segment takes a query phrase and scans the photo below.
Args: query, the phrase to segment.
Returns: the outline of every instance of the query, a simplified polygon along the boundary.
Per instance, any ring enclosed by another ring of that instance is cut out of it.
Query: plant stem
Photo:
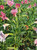
[[[2,1],[2,6],[3,4],[3,0]]]
[[[36,45],[36,50],[37,50],[37,46]]]
[[[18,29],[18,19],[16,15],[16,26]]]

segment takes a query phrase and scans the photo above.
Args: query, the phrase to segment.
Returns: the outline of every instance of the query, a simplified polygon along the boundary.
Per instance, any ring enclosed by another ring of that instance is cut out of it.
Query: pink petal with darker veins
[[[6,19],[7,20],[9,19],[5,16],[7,15],[1,11],[1,13],[2,17],[1,17],[4,21]]]
[[[0,5],[0,9],[4,9],[4,6],[2,5]]]
[[[11,12],[12,15],[13,13],[13,16],[17,16],[16,15],[18,11],[17,9],[12,9]]]
[[[15,7],[18,8],[20,7],[20,4],[18,3],[16,3]]]

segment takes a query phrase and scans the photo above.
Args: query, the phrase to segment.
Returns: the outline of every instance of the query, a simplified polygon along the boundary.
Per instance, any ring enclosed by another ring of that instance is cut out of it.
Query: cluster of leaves
[[[7,50],[7,46],[5,41],[5,43],[1,42],[3,43],[0,42],[0,50]]]
[[[35,48],[34,41],[35,38],[37,38],[36,32],[33,30],[33,27],[37,27],[37,25],[33,23],[35,22],[35,20],[37,17],[36,11],[36,7],[34,7],[27,9],[28,6],[31,5],[33,6],[34,3],[36,3],[36,1],[34,1],[28,4],[21,4],[21,1],[23,0],[14,0],[15,3],[20,3],[21,7],[20,5],[20,8],[18,8],[18,12],[16,17],[13,16],[10,12],[14,7],[15,9],[15,5],[14,5],[11,7],[10,7],[6,4],[5,6],[5,2],[2,0],[0,0],[0,5],[3,4],[5,9],[4,10],[0,10],[0,12],[2,11],[7,14],[6,15],[10,20],[9,21],[5,20],[3,21],[0,17],[0,32],[1,30],[5,33],[10,34],[6,39],[6,45],[9,47],[15,47],[13,46],[17,47],[21,47],[20,46],[24,48],[24,50],[28,50],[33,49]],[[11,25],[7,26],[5,30],[4,29],[2,25],[6,23],[10,24]],[[2,46],[3,48],[3,43]],[[7,49],[2,49],[5,50]],[[28,30],[27,28],[28,26]],[[3,2],[3,3],[2,4],[2,2]],[[0,13],[0,14],[1,14],[2,13]]]

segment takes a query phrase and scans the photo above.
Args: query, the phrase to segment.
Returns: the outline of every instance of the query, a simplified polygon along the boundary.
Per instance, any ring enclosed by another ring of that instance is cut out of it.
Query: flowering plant
[[[35,43],[34,43],[34,39],[36,39],[37,38],[37,34],[36,33],[37,33],[37,14],[36,14],[37,11],[36,10],[37,10],[37,8],[36,8],[36,4],[37,3],[36,0],[31,1],[31,0],[0,0],[0,40],[2,44],[2,42],[4,43],[5,41],[8,49],[10,48],[11,49],[11,47],[14,47],[14,50],[31,50],[31,49],[35,49]],[[1,30],[3,30],[1,31]],[[2,31],[4,31],[2,32]],[[4,36],[2,37],[2,36]],[[4,32],[4,33],[3,33]],[[1,34],[2,34],[2,35]],[[4,34],[4,35],[3,35]],[[4,37],[4,38],[3,38]],[[22,48],[21,48],[22,47]]]

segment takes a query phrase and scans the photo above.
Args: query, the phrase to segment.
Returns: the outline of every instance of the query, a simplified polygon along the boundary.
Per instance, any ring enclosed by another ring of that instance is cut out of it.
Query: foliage
[[[37,10],[36,12],[37,8],[36,10],[37,7],[33,5],[36,3],[37,3],[37,1],[35,0],[33,1],[29,0],[27,1],[32,1],[30,3],[26,4],[22,4],[21,1],[23,0],[14,0],[14,2],[15,4],[10,7],[5,0],[0,0],[0,5],[4,5],[4,9],[0,9],[0,14],[1,16],[1,11],[4,11],[2,12],[6,14],[6,18],[7,16],[9,20],[3,20],[0,16],[0,32],[1,30],[5,33],[3,34],[9,34],[9,36],[7,37],[5,42],[6,42],[7,47],[18,47],[19,49],[20,46],[24,47],[24,50],[30,50],[35,48],[34,41],[35,38],[36,40],[37,36],[36,32],[33,28],[33,27],[37,27],[37,24],[34,23],[36,18],[37,18]],[[20,5],[20,7],[16,10],[18,10],[18,12],[15,17],[14,14],[11,14],[11,10],[14,9],[16,9],[15,6],[16,3],[19,3]],[[2,48],[1,50],[6,50],[4,46],[6,44],[4,43],[4,45],[0,43],[0,46],[1,44],[3,48],[4,47],[4,49]],[[5,29],[5,31],[3,25],[7,23],[8,24],[9,24]],[[28,6],[31,5],[31,7]],[[29,8],[28,9],[28,7],[29,7]]]

